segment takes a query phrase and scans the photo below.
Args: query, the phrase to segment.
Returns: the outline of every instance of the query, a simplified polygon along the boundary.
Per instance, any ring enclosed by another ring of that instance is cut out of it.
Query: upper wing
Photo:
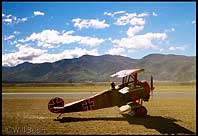
[[[127,70],[122,70],[110,76],[112,77],[116,77],[120,78],[130,75],[134,73],[136,73],[144,71],[144,69],[131,69]]]

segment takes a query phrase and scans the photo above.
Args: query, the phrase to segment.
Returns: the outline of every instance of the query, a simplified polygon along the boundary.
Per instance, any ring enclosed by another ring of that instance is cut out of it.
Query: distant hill
[[[95,56],[85,55],[79,58],[69,59],[65,59],[52,63],[48,63],[34,64],[26,62],[18,65],[14,67],[2,67],[2,82],[87,82],[94,81],[92,82],[106,81],[111,81],[110,75],[120,70],[127,69],[139,68],[143,68],[146,70],[140,75],[140,79],[147,78],[152,74],[154,76],[154,80],[165,81],[165,80],[172,81],[182,81],[180,82],[196,80],[196,56],[191,57],[178,55],[173,55],[151,54],[146,56],[141,59],[134,59],[126,57],[113,55],[109,55]]]

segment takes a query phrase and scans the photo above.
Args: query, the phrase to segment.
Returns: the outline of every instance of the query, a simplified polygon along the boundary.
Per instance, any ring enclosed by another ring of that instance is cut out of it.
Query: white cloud
[[[145,20],[142,18],[133,18],[129,21],[131,25],[144,25],[145,24]]]
[[[134,53],[138,51],[134,49],[133,49],[128,49],[127,52],[130,53]]]
[[[176,48],[172,46],[168,48],[170,49],[168,50],[176,50]]]
[[[78,48],[76,47],[75,49],[65,50],[61,53],[57,54],[50,54],[46,53],[36,58],[35,57],[33,61],[32,59],[32,63],[38,63],[49,62],[53,62],[64,59],[69,59],[83,56],[84,55],[91,55],[98,56],[99,54],[97,50],[96,49],[88,50],[80,48]]]
[[[69,32],[63,31],[62,33],[55,30],[43,30],[42,32],[38,33],[34,33],[24,39],[22,39],[18,40],[18,41],[23,43],[32,41],[33,42],[37,42],[39,47],[40,46],[41,46],[45,48],[50,48],[59,47],[56,45],[63,44],[67,44],[76,43],[86,45],[93,47],[99,45],[105,41],[104,39],[94,38],[95,37],[81,36],[70,35],[74,33],[74,31],[67,31]]]
[[[141,14],[133,13],[128,14],[130,13],[126,13],[126,14],[117,18],[115,23],[113,24],[118,25],[125,25],[129,24],[134,25],[144,25],[145,23],[145,21],[143,17],[148,16],[148,14],[146,13],[139,13]]]
[[[70,38],[73,38],[73,41],[78,42],[76,43],[87,45],[93,47],[98,45],[104,42],[105,40],[104,39],[100,39],[86,36],[87,37],[77,36],[73,36]]]
[[[13,34],[17,35],[21,33],[19,31],[15,31],[14,30]]]
[[[114,15],[118,14],[122,14],[127,12],[125,11],[117,11],[113,13]]]
[[[105,23],[105,20],[99,21],[101,20],[95,19],[86,19],[88,20],[85,19],[83,20],[79,18],[75,18],[77,19],[73,19],[72,22],[74,22],[74,27],[76,27],[80,29],[85,28],[89,28],[102,29],[110,26],[110,25]]]
[[[18,64],[22,63],[26,61],[30,61],[34,59],[32,58],[38,57],[47,51],[45,50],[37,49],[30,47],[26,45],[22,45],[18,44],[16,47],[18,48],[18,51],[16,52],[2,55],[2,65],[5,66],[14,66]]]
[[[60,34],[69,35],[74,34],[76,32],[72,30],[69,31],[63,30],[62,29],[62,33]]]
[[[40,16],[38,15],[43,16],[44,14],[44,13],[39,11],[35,11],[34,14],[34,16],[29,17],[25,17],[21,18],[11,15],[12,14],[6,15],[7,14],[2,14],[2,22],[7,25],[14,24],[18,24],[19,23],[28,21],[28,19],[33,18],[36,16]]]
[[[13,39],[15,36],[13,35],[6,36],[5,34],[4,39],[5,41]]]
[[[152,12],[153,17],[154,16],[159,16],[154,12]]]
[[[117,40],[112,40],[112,42],[116,48],[117,47],[131,49],[142,49],[142,48],[146,49],[150,48],[154,48],[158,45],[153,44],[155,43],[153,42],[157,43],[166,39],[167,37],[166,33],[147,33],[143,35],[136,35],[132,37],[122,38],[120,40],[116,39]]]
[[[113,13],[109,12],[104,12],[104,15],[111,16],[113,17]]]
[[[160,52],[164,51],[163,47],[162,49],[161,47]]]
[[[12,42],[10,42],[10,45],[16,45],[18,43],[16,40]]]
[[[174,29],[173,27],[169,29],[166,29],[163,31],[167,33],[168,32],[174,32],[175,31],[175,27]]]
[[[3,22],[10,24],[12,23],[12,19],[6,18],[7,19],[3,19]]]
[[[127,35],[130,37],[134,36],[136,34],[142,30],[143,30],[144,26],[135,26],[133,27],[129,27],[128,32],[127,30]]]
[[[107,53],[107,54],[114,55],[118,55],[127,56],[123,53],[125,53],[125,49],[123,48],[111,48]]]
[[[144,17],[150,15],[147,13],[141,13],[136,15],[138,16],[136,17]]]
[[[34,11],[33,14],[34,12],[34,16],[44,16],[46,14],[44,12],[38,11]]]
[[[130,25],[127,31],[126,30],[127,37],[126,37],[119,39],[113,39],[115,40],[110,39],[110,40],[113,44],[114,47],[119,48],[123,48],[134,51],[137,49],[146,49],[151,48],[155,49],[167,38],[167,34],[165,33],[148,33],[141,35],[137,35],[137,33],[138,33],[144,29],[145,21],[145,17],[148,16],[149,16],[149,14],[144,12],[145,13],[136,14],[138,13],[126,13],[123,15],[117,18],[116,17],[116,22],[113,23],[116,25],[125,25],[129,24]],[[171,31],[175,31],[175,29],[171,27]],[[158,15],[157,14],[153,12],[154,15]]]
[[[172,46],[168,48],[170,49],[169,50],[173,51],[178,50],[184,51],[186,49],[183,47],[176,47]]]
[[[50,62],[54,62],[63,59],[69,59],[77,57],[80,57],[84,55],[91,55],[98,56],[99,54],[97,50],[96,49],[88,50],[76,47],[75,49],[65,50],[63,52],[55,54],[50,54],[45,50],[37,49],[30,47],[29,47],[25,45],[20,45],[20,44],[16,46],[19,48],[19,51],[14,53],[10,53],[8,54],[2,55],[2,65],[5,66],[15,66],[19,64],[24,62],[39,63]]]
[[[193,19],[192,24],[196,24],[196,20],[194,20]]]
[[[10,24],[18,24],[18,23],[27,21],[28,18],[27,17],[21,18],[17,18],[17,17],[12,15],[8,15],[2,14],[2,18],[3,18],[2,22],[5,24],[9,25]]]
[[[109,12],[104,12],[104,16],[105,15],[113,17],[118,14],[122,14],[127,12],[125,11],[117,11],[113,13]]]

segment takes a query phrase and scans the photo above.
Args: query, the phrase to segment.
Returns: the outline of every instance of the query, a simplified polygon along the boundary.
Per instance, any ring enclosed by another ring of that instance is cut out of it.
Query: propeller
[[[153,76],[151,74],[151,79],[150,86],[151,88],[150,87],[151,90],[151,94],[153,99],[153,89],[154,91],[153,83]]]

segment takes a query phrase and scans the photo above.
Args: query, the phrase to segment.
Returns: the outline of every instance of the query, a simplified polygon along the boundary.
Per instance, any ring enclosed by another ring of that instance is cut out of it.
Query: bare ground
[[[2,103],[2,132],[4,135],[17,134],[31,135],[42,134],[103,134],[171,134],[196,134],[196,98],[169,99],[152,99],[148,102],[144,104],[148,111],[148,116],[144,118],[134,118],[123,116],[119,113],[119,109],[116,107],[109,108],[92,111],[72,113],[64,114],[59,120],[55,120],[57,115],[49,112],[47,108],[47,104],[50,99],[7,99],[3,98]],[[65,102],[71,102],[76,99],[66,99]]]

